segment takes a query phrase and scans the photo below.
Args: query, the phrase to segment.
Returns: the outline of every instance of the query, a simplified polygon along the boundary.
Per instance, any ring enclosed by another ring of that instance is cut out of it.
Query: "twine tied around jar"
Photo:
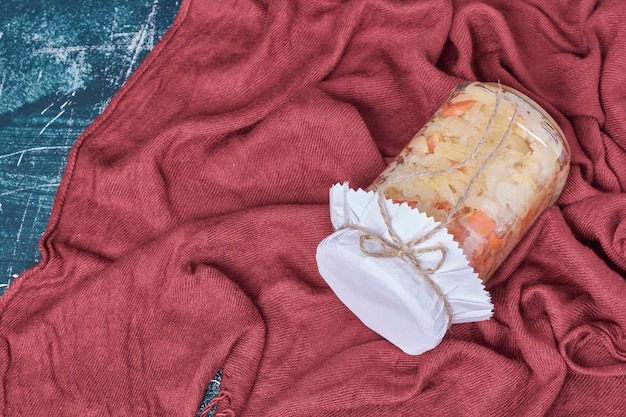
[[[408,263],[428,285],[442,302],[445,311],[448,317],[448,329],[451,325],[453,320],[453,311],[449,301],[441,288],[432,277],[443,266],[447,253],[445,246],[441,244],[419,247],[430,239],[437,232],[447,227],[452,218],[461,208],[469,196],[473,186],[483,173],[487,166],[493,159],[504,145],[512,129],[518,112],[517,105],[513,103],[513,113],[505,131],[498,143],[481,163],[461,196],[448,214],[445,220],[414,240],[404,243],[393,228],[390,216],[385,206],[385,191],[378,186],[373,189],[377,192],[379,209],[390,239],[359,225],[349,224],[339,227],[336,231],[348,229],[360,232],[360,249],[364,255],[376,258],[399,258]],[[501,88],[497,92],[495,106],[485,129],[476,147],[466,159],[444,169],[430,172],[418,172],[399,177],[386,186],[410,178],[441,175],[462,167],[478,155],[480,148],[487,140],[489,133],[498,113],[502,98],[503,92]],[[422,265],[419,257],[428,253],[439,253],[439,260],[434,267],[427,268]],[[366,247],[367,242],[374,242],[378,247],[377,251]]]

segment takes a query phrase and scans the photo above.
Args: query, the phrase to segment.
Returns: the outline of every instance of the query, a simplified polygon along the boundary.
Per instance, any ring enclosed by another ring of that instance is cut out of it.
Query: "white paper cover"
[[[390,237],[378,204],[378,194],[374,191],[352,190],[347,183],[334,185],[330,190],[331,221],[336,231],[321,242],[317,249],[317,261],[320,274],[344,304],[367,326],[407,353],[417,355],[436,347],[447,332],[449,318],[443,302],[410,264],[400,258],[379,258],[365,255],[360,248],[360,238],[363,232],[352,229],[336,230],[346,225],[359,225],[386,239]],[[493,315],[493,307],[489,295],[479,277],[470,266],[462,250],[444,227],[415,248],[432,246],[438,244],[445,245],[446,255],[443,264],[431,277],[444,293],[453,312],[452,324],[485,320]],[[404,244],[414,240],[439,225],[433,219],[404,203],[398,204],[386,199],[385,204],[393,229]],[[425,268],[432,268],[440,261],[440,255],[430,252],[419,255],[420,264]]]

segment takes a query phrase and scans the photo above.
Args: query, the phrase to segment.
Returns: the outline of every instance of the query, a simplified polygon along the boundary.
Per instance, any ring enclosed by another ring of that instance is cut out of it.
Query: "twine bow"
[[[399,258],[410,264],[413,268],[435,293],[439,299],[443,302],[444,308],[449,319],[448,328],[452,325],[453,314],[451,306],[441,287],[433,280],[432,275],[438,271],[445,261],[447,250],[442,244],[425,247],[419,247],[444,226],[440,224],[422,236],[404,244],[392,226],[390,217],[385,206],[385,198],[383,192],[378,192],[378,202],[380,212],[388,231],[390,239],[381,236],[362,226],[351,224],[344,225],[336,230],[349,229],[359,231],[360,249],[365,255],[376,258]],[[423,266],[420,260],[421,255],[428,253],[439,253],[439,260],[435,266],[427,268]],[[371,250],[366,245],[368,241],[375,242],[379,250]]]
[[[448,318],[448,329],[451,325],[453,318],[453,310],[444,292],[432,277],[441,267],[445,261],[448,250],[441,244],[425,247],[419,247],[436,233],[447,226],[453,217],[463,205],[470,194],[472,188],[487,166],[504,145],[511,131],[517,115],[517,105],[513,104],[514,110],[505,132],[495,147],[481,163],[470,180],[464,192],[450,211],[445,220],[423,235],[407,243],[403,243],[392,226],[390,217],[385,205],[385,195],[383,190],[377,188],[379,210],[386,226],[390,239],[385,238],[364,227],[353,224],[344,225],[336,230],[349,229],[360,232],[360,249],[365,255],[376,258],[399,258],[410,264],[417,273],[429,286],[442,302]],[[397,178],[388,185],[413,177],[441,175],[465,165],[477,155],[481,146],[487,141],[488,135],[498,113],[502,98],[502,88],[497,92],[494,110],[480,139],[473,152],[464,160],[448,168],[433,172],[419,172]],[[428,253],[439,253],[439,260],[435,266],[430,268],[423,267],[420,261],[420,256]],[[377,244],[379,250],[372,250],[367,247],[367,242],[373,242]]]

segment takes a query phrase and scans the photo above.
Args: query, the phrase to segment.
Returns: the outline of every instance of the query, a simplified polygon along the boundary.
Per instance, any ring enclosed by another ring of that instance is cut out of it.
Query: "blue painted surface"
[[[38,242],[48,222],[52,204],[71,147],[81,133],[104,109],[114,94],[171,25],[179,6],[179,0],[95,1],[91,0],[63,1],[31,1],[5,0],[0,3],[0,295],[18,274],[35,265],[40,259]]]

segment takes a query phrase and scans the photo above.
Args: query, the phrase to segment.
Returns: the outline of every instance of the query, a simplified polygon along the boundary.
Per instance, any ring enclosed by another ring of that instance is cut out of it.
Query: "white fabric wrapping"
[[[347,183],[334,185],[330,190],[331,221],[336,231],[321,242],[317,250],[317,262],[320,273],[341,301],[368,327],[407,353],[417,355],[434,348],[441,342],[447,330],[449,319],[444,307],[444,303],[411,265],[400,258],[379,258],[366,255],[360,250],[360,231],[352,229],[336,230],[346,225],[359,225],[386,239],[391,239],[378,205],[378,194],[374,191],[352,190]],[[444,293],[452,309],[453,315],[452,324],[485,320],[493,315],[493,307],[489,295],[478,276],[469,265],[466,257],[446,229],[442,228],[416,248],[443,244],[446,249],[445,261],[439,269],[431,276]],[[397,204],[387,199],[385,204],[393,229],[403,243],[415,240],[438,225],[433,219],[405,204]],[[418,257],[423,268],[433,267],[441,260],[438,253],[424,253]],[[377,243],[371,242],[373,251]]]

